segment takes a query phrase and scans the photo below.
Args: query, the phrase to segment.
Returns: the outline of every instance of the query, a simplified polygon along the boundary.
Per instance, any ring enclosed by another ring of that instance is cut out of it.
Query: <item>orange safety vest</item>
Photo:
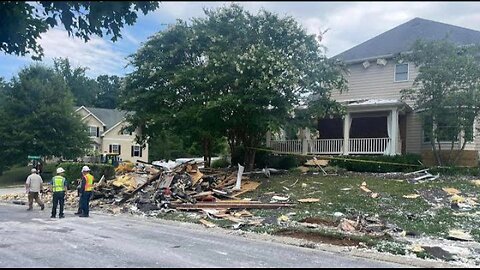
[[[94,178],[91,174],[87,174],[83,176],[85,176],[86,183],[85,184],[85,190],[86,192],[94,190],[93,189],[93,184]]]

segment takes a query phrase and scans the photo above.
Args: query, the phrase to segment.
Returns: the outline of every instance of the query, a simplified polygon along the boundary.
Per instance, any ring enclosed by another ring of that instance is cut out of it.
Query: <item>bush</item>
[[[421,156],[416,154],[405,154],[407,155],[387,156],[348,156],[343,158],[341,157],[334,159],[330,160],[330,165],[339,167],[345,169],[349,171],[362,172],[374,172],[378,173],[393,172],[410,172],[416,170],[420,170],[419,161],[421,160]],[[369,162],[354,161],[356,160],[375,161],[380,163]],[[406,165],[388,164],[386,163],[397,163],[404,164]],[[383,161],[386,164],[382,164]]]
[[[429,169],[429,172],[432,174],[449,175],[449,176],[462,175],[476,176],[480,176],[480,168],[476,167],[437,167]]]
[[[90,168],[91,172],[95,179],[95,181],[99,181],[99,180],[103,174],[106,179],[111,179],[115,177],[115,171],[113,166],[109,164],[88,164],[82,163],[67,162],[59,164],[59,167],[62,167],[65,171],[65,177],[69,184],[69,188],[74,188],[78,185],[76,180],[81,178],[81,171],[82,167],[86,165]]]
[[[226,157],[223,157],[219,159],[212,162],[211,165],[212,168],[225,168],[229,166],[230,164]]]
[[[281,155],[273,154],[267,151],[257,150],[255,157],[255,168],[264,168],[266,167],[280,169],[284,169],[286,170],[297,167],[305,163],[308,158],[300,156],[285,155]],[[244,164],[244,158],[245,152],[243,147],[238,147],[236,153],[232,157],[232,164],[236,165],[237,163]]]

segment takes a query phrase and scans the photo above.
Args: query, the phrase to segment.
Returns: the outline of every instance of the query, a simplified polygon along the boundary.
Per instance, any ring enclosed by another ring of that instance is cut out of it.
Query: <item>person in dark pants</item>
[[[56,218],[57,206],[60,205],[59,218],[64,218],[64,208],[65,194],[67,190],[67,182],[64,176],[63,175],[65,171],[63,168],[57,168],[56,173],[58,174],[52,178],[52,182],[51,183],[53,195],[52,201],[53,205],[52,209],[51,218]]]
[[[88,166],[83,166],[82,171],[82,181],[80,191],[81,192],[80,199],[80,203],[81,213],[78,217],[89,217],[89,202],[92,194],[93,188],[94,177],[90,174],[90,170]]]
[[[81,179],[77,179],[77,184],[78,182],[77,189],[77,197],[81,198],[81,192],[80,192],[82,181]],[[81,215],[82,214],[82,210],[80,202],[80,201],[79,199],[78,209],[76,213],[73,214],[77,215]],[[82,177],[83,179],[83,176]]]

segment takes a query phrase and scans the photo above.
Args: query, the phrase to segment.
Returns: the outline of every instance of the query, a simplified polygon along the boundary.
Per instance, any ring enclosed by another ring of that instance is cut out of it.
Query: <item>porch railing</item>
[[[385,151],[387,147],[390,140],[389,138],[350,138],[349,141],[349,154],[383,154]]]
[[[286,153],[301,153],[302,151],[302,141],[300,140],[284,140],[280,141],[271,141],[270,145],[273,150]]]
[[[312,140],[309,148],[309,152],[315,154],[341,154],[343,151],[343,139],[315,139],[317,140]]]

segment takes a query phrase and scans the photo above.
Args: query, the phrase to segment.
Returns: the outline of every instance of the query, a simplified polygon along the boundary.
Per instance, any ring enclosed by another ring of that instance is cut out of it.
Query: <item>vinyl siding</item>
[[[417,70],[411,62],[409,65],[409,80],[404,82],[394,82],[395,62],[391,59],[389,59],[386,66],[378,65],[374,62],[370,62],[370,66],[365,69],[362,65],[362,63],[350,65],[349,68],[349,74],[345,75],[348,82],[348,91],[342,93],[336,92],[332,93],[332,98],[338,101],[354,100],[359,99],[400,99],[401,97],[400,90],[411,87],[417,74]]]
[[[121,152],[120,156],[124,162],[128,160],[136,163],[137,159],[148,162],[148,143],[142,151],[142,157],[131,157],[131,146],[136,145],[135,140],[136,132],[133,132],[132,135],[124,135],[120,133],[120,132],[124,125],[120,124],[112,130],[107,133],[103,138],[102,153],[109,153],[109,144],[117,144],[121,145]]]

